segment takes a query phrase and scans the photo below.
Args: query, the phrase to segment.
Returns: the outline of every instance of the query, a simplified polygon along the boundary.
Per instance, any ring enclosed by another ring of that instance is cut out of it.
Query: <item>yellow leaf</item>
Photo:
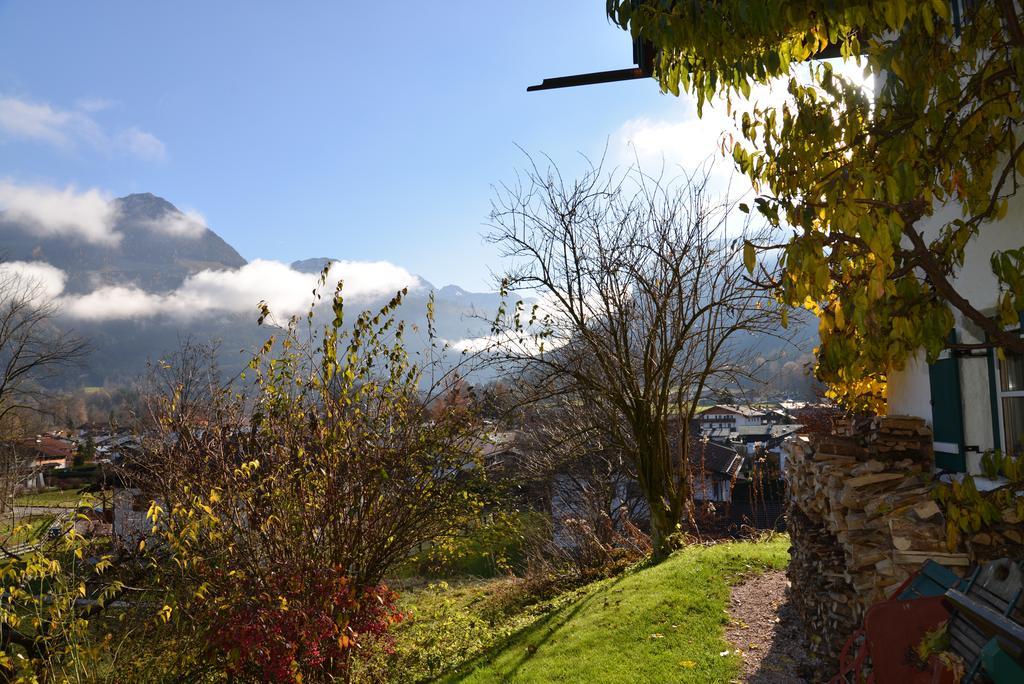
[[[173,609],[168,605],[164,605],[158,612],[158,614],[165,623],[169,622]]]

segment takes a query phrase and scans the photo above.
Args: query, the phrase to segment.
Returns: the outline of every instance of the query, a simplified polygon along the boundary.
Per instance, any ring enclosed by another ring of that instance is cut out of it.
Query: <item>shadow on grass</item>
[[[503,673],[502,681],[510,680],[529,659],[579,613],[598,599],[611,591],[635,570],[631,569],[569,604],[555,610],[546,616],[508,636],[474,659],[463,664],[455,671],[441,677],[438,681],[448,684],[454,684],[463,680],[471,675],[478,669],[491,665],[502,652],[513,649],[520,649],[520,654],[507,668]]]

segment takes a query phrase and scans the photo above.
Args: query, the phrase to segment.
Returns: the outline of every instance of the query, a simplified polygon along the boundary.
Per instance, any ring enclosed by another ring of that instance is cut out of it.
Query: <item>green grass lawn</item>
[[[490,650],[459,667],[442,682],[585,682],[589,684],[623,682],[729,682],[739,671],[738,656],[720,654],[731,649],[723,638],[730,584],[745,575],[787,565],[788,537],[780,536],[764,543],[741,542],[683,549],[658,566],[634,570],[615,578],[595,583],[508,636]]]
[[[12,527],[10,522],[0,523],[0,540],[4,540],[8,544],[17,544],[37,541],[43,538],[55,520],[55,516],[51,514],[24,516]]]
[[[73,508],[77,507],[84,495],[79,494],[78,489],[66,489],[64,490],[56,490],[23,495],[15,498],[14,503],[17,506],[41,506],[50,507]]]

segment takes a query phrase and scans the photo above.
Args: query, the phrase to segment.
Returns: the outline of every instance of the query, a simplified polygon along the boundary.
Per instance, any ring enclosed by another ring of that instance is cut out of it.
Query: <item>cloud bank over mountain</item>
[[[0,180],[0,212],[13,228],[27,234],[39,237],[56,237],[82,241],[88,244],[113,248],[119,246],[125,234],[117,224],[122,216],[122,205],[107,193],[96,188],[80,191],[73,186],[61,188],[45,185],[18,184],[8,180]],[[136,221],[135,227],[157,233],[188,238],[200,238],[207,229],[205,219],[197,212],[190,210],[180,211],[169,204],[158,213]]]
[[[25,293],[37,305],[46,305],[53,302],[64,292],[67,276],[62,270],[44,262],[11,261],[13,262],[0,262],[0,288],[6,292],[13,290],[20,294]]]
[[[61,189],[43,185],[21,185],[8,181],[0,181],[0,210],[10,222],[25,231],[43,237],[77,238],[89,244],[115,246],[120,242],[122,236],[114,228],[117,215],[117,206],[111,202],[111,198],[99,190],[93,189],[80,192],[72,186]]]
[[[173,204],[148,193],[114,199],[100,189],[57,188],[4,181],[0,183],[0,243],[6,246],[9,261],[0,263],[0,273],[16,274],[41,297],[49,299],[67,319],[96,323],[164,318],[180,322],[221,315],[250,314],[256,318],[258,304],[265,301],[278,321],[309,310],[323,268],[329,264],[324,295],[328,297],[338,281],[344,281],[344,298],[360,306],[392,297],[400,289],[425,292],[431,285],[407,270],[387,261],[359,261],[319,258],[288,264],[268,258],[248,262],[207,227],[205,219],[195,211],[179,211]]]
[[[100,190],[57,189],[6,183],[0,218],[0,243],[5,261],[0,261],[0,287],[16,284],[29,289],[36,300],[57,307],[64,326],[89,339],[92,351],[86,367],[62,380],[69,386],[92,386],[112,382],[134,382],[153,360],[177,349],[185,338],[205,342],[219,341],[218,361],[227,373],[239,372],[273,332],[258,325],[259,303],[265,300],[272,311],[271,325],[279,325],[310,310],[323,268],[329,266],[318,310],[318,322],[330,316],[327,304],[336,282],[343,281],[343,292],[349,313],[378,308],[404,287],[410,290],[398,315],[411,325],[405,340],[414,355],[440,354],[452,364],[494,346],[491,324],[502,303],[497,292],[470,292],[453,285],[438,288],[403,267],[387,261],[355,261],[322,256],[288,263],[272,259],[247,260],[208,227],[200,214],[181,211],[162,198],[145,192],[113,199]],[[524,317],[558,315],[544,296],[525,296]],[[523,336],[501,340],[529,354],[542,351],[532,324]],[[425,324],[430,296],[433,300],[433,338],[428,338]],[[567,340],[544,337],[543,351],[555,349]],[[485,382],[496,370],[474,369],[476,382]]]
[[[23,264],[24,273],[46,275],[51,292],[55,282],[61,282],[61,289],[53,299],[63,314],[71,318],[92,321],[128,320],[166,316],[185,321],[205,315],[256,313],[259,301],[266,301],[275,315],[283,319],[307,311],[313,300],[312,292],[318,285],[320,275],[297,271],[280,261],[256,260],[237,269],[204,270],[187,277],[179,287],[169,292],[153,293],[136,286],[104,286],[85,294],[63,294],[64,273],[43,262]],[[331,284],[343,279],[345,299],[357,303],[392,295],[400,289],[422,287],[422,281],[404,269],[386,261],[370,262],[337,261],[331,264],[327,282]],[[59,272],[59,278],[47,268]]]

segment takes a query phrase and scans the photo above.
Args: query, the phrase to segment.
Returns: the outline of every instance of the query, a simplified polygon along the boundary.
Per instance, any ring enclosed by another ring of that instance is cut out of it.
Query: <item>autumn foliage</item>
[[[739,134],[723,143],[758,194],[748,209],[793,232],[783,244],[750,243],[747,267],[789,305],[811,309],[820,317],[817,376],[831,386],[832,397],[853,408],[884,411],[886,376],[922,350],[933,361],[947,344],[954,326],[1006,352],[1024,353],[1024,340],[1014,331],[1024,307],[1024,242],[1007,218],[1024,169],[1024,146],[1018,137],[1024,102],[1020,97],[1024,46],[1020,5],[992,0],[950,3],[939,0],[753,2],[727,0],[712,3],[606,0],[611,20],[657,48],[654,73],[664,91],[695,96],[699,113],[706,103],[722,97],[735,120]],[[965,286],[962,269],[972,250],[990,264],[991,283],[981,299]],[[857,64],[875,83],[866,89],[818,58],[828,55]],[[773,85],[785,97],[767,102],[754,89]],[[781,278],[763,270],[779,262],[784,269]],[[755,265],[757,248],[764,257]]]
[[[161,369],[163,394],[153,399],[154,414],[164,436],[154,442],[141,478],[154,497],[149,513],[154,532],[146,547],[162,557],[152,565],[168,595],[165,618],[177,637],[187,634],[194,651],[206,654],[205,665],[249,679],[273,681],[347,681],[352,659],[389,646],[388,628],[403,617],[395,608],[395,595],[381,582],[416,549],[454,535],[480,508],[485,475],[477,455],[479,423],[469,403],[451,400],[450,382],[441,371],[437,385],[426,382],[432,360],[410,358],[403,344],[407,324],[398,318],[404,291],[379,310],[358,313],[353,323],[347,322],[340,284],[326,306],[313,306],[308,316],[278,325],[275,334],[252,360],[245,377],[227,383],[181,358]],[[261,320],[272,321],[266,307]]]
[[[318,679],[345,675],[351,658],[390,647],[389,627],[404,617],[395,606],[397,595],[382,585],[374,587],[357,587],[350,582],[342,568],[325,568],[314,572],[280,572],[268,578],[269,586],[260,586],[250,578],[235,586],[231,595],[223,597],[216,609],[201,617],[211,624],[211,646],[219,655],[226,654],[229,672],[247,678],[279,682],[293,680],[297,673],[313,673]],[[224,580],[227,573],[218,573]]]

